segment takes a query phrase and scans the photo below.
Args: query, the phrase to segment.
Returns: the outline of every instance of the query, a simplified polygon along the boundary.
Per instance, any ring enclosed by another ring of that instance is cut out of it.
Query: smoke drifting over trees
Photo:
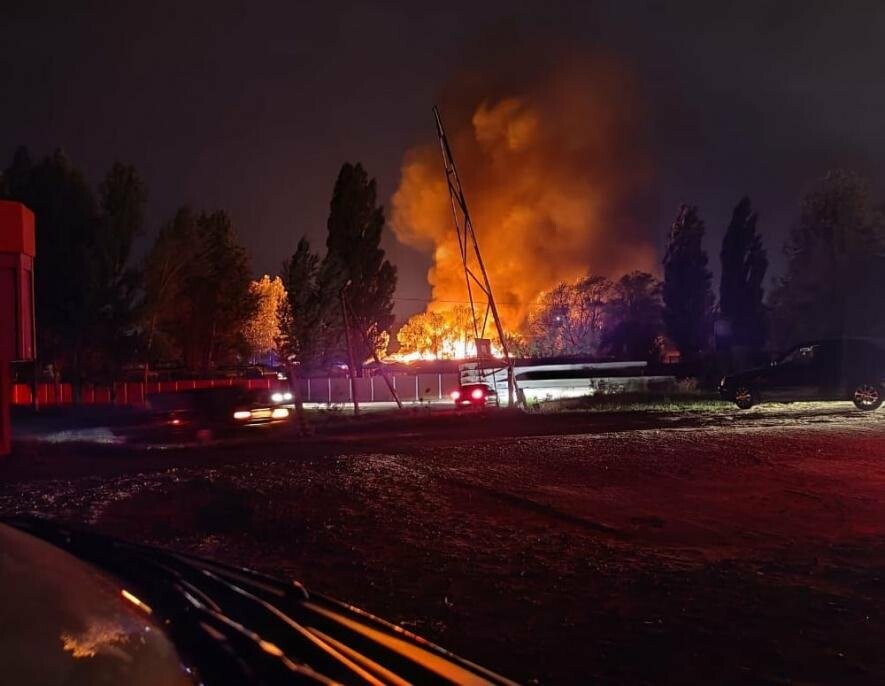
[[[442,102],[442,112],[499,308],[506,328],[521,329],[537,296],[562,281],[571,281],[589,273],[613,277],[634,269],[652,270],[657,261],[650,235],[654,229],[637,220],[637,208],[643,204],[651,173],[636,123],[641,109],[628,72],[615,63],[600,58],[539,67],[519,88],[507,88],[491,75],[481,88],[483,77],[475,74],[463,93]],[[464,301],[465,285],[438,148],[435,141],[410,149],[404,158],[399,186],[393,197],[392,226],[399,240],[409,245],[433,251],[434,263],[428,275],[435,301]]]

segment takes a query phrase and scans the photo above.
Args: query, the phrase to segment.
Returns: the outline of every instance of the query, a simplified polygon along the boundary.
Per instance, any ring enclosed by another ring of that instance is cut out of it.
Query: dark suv
[[[739,408],[746,409],[760,402],[785,402],[823,400],[852,400],[860,410],[876,410],[882,403],[885,392],[885,350],[880,343],[866,339],[832,339],[806,343],[795,347],[770,367],[748,370],[723,378],[720,387],[720,394],[725,399],[735,402]]]

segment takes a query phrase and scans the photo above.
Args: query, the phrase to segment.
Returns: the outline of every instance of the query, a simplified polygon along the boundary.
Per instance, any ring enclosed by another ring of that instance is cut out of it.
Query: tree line
[[[721,272],[718,301],[714,294],[708,257],[702,245],[706,227],[696,206],[683,204],[670,228],[660,281],[649,273],[635,272],[614,280],[594,275],[559,285],[542,295],[531,317],[524,351],[542,355],[595,355],[654,360],[672,349],[689,365],[708,363],[715,352],[725,366],[739,366],[761,361],[771,350],[781,350],[801,341],[840,336],[885,337],[885,312],[880,304],[885,291],[885,212],[870,202],[867,182],[855,173],[832,170],[803,197],[798,218],[785,244],[786,269],[766,297],[765,282],[769,261],[757,223],[760,219],[747,196],[736,204],[720,248]]]
[[[0,197],[21,201],[35,212],[37,223],[36,304],[39,357],[69,380],[115,378],[126,365],[178,360],[193,371],[239,362],[271,349],[301,368],[320,368],[345,361],[348,333],[356,365],[387,349],[394,320],[392,303],[398,277],[380,244],[386,221],[374,181],[360,164],[344,163],[333,186],[322,254],[302,235],[277,277],[253,280],[249,257],[227,211],[181,207],[161,226],[141,260],[132,255],[135,241],[144,234],[148,187],[133,166],[115,162],[95,189],[60,150],[36,162],[22,146],[0,178]],[[614,280],[591,274],[571,283],[562,283],[540,296],[523,336],[514,335],[508,346],[520,354],[604,356],[653,360],[676,350],[687,364],[704,364],[715,351],[732,364],[747,364],[774,350],[805,340],[834,336],[885,337],[885,210],[870,201],[867,181],[852,172],[831,171],[805,194],[785,245],[786,270],[766,294],[765,281],[769,263],[755,208],[746,196],[736,204],[720,248],[721,274],[717,299],[703,241],[706,228],[696,205],[682,205],[669,229],[661,280],[646,272],[632,272]],[[409,319],[396,335],[401,348],[443,353],[447,347],[468,345],[470,313],[463,307],[445,317],[432,311]]]
[[[183,205],[159,229],[142,259],[132,254],[136,239],[143,235],[148,194],[146,184],[133,166],[115,162],[95,190],[61,150],[36,162],[26,147],[19,147],[0,178],[0,197],[24,203],[36,216],[35,303],[40,361],[51,366],[56,377],[76,381],[117,379],[126,366],[178,361],[190,369],[202,371],[247,360],[253,352],[273,346],[298,363],[313,365],[343,359],[343,305],[347,306],[359,359],[385,343],[391,323],[396,272],[379,245],[386,218],[377,202],[375,182],[359,164],[343,164],[334,187],[327,226],[326,254],[320,259],[303,237],[277,279],[253,281],[249,253],[241,243],[229,213],[221,209],[198,210]]]

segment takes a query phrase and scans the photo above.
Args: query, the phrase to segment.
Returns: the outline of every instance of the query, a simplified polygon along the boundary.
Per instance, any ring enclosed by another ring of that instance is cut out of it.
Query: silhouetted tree
[[[142,233],[147,193],[146,186],[134,167],[117,162],[112,166],[99,187],[99,197],[101,216],[96,244],[97,254],[102,270],[101,280],[112,287],[116,287],[129,267],[129,261],[134,240]]]
[[[319,280],[320,289],[330,297],[338,298],[341,291],[346,288],[346,297],[353,311],[354,342],[359,363],[371,354],[371,348],[379,344],[393,322],[393,296],[396,286],[396,269],[386,259],[380,242],[385,223],[383,208],[377,204],[376,181],[370,179],[361,164],[344,163],[334,186],[327,226],[327,254],[320,269]],[[339,323],[332,327],[340,333],[339,344],[343,337],[343,324],[340,318],[340,312],[331,306],[326,313],[327,321]],[[365,345],[364,338],[370,340],[370,346]]]
[[[42,359],[53,362],[60,369],[68,368],[76,379],[83,373],[92,332],[99,315],[98,279],[92,254],[96,243],[99,220],[99,211],[93,194],[83,176],[60,149],[33,167],[26,149],[19,148],[4,175],[4,194],[10,199],[22,202],[34,212],[36,221],[35,304],[37,321],[38,351]]]
[[[133,299],[139,284],[139,273],[131,267],[130,258],[133,241],[142,229],[146,190],[134,167],[115,163],[100,185],[98,203],[82,175],[60,150],[34,166],[26,147],[15,151],[12,163],[3,174],[2,195],[26,204],[35,213],[37,250],[35,277],[38,347],[40,357],[67,371],[75,380],[100,373],[113,377],[134,349]]]
[[[301,369],[308,368],[317,364],[322,354],[324,343],[328,338],[326,312],[332,305],[329,300],[329,294],[321,290],[318,282],[319,272],[319,257],[311,251],[309,241],[304,236],[299,240],[294,255],[283,264],[283,278],[286,294],[278,312],[281,336],[280,348],[284,355],[299,363]]]
[[[182,356],[173,334],[178,326],[182,325],[184,315],[182,311],[188,304],[188,294],[186,290],[186,278],[193,261],[197,259],[198,250],[196,217],[188,207],[181,207],[173,218],[163,225],[145,258],[142,269],[144,280],[144,297],[139,309],[141,326],[144,333],[147,361],[153,362]]]
[[[730,325],[730,341],[732,345],[759,351],[766,341],[766,316],[763,300],[764,292],[763,283],[768,265],[767,255],[756,227],[758,214],[753,210],[749,197],[744,196],[734,209],[731,221],[724,236],[720,255],[722,268],[720,287],[720,314]]]
[[[134,240],[141,234],[147,195],[145,184],[133,166],[115,163],[99,187],[100,218],[91,257],[93,264],[99,319],[93,342],[96,366],[104,367],[110,377],[117,376],[121,366],[131,358],[136,346],[134,303],[137,292],[142,285],[140,273],[132,267],[130,260]]]
[[[193,359],[197,366],[207,366],[245,353],[247,349],[242,333],[244,325],[253,315],[257,307],[257,299],[250,289],[252,279],[248,253],[238,240],[229,216],[222,209],[209,213],[202,213],[197,219],[197,230],[201,251],[198,257],[198,266],[203,267],[189,278],[188,287],[196,305],[194,312],[197,329],[202,323],[203,335],[190,340],[196,345]]]
[[[529,319],[529,327],[532,333],[532,348],[535,353],[543,355],[590,355],[597,354],[603,332],[605,315],[612,292],[612,283],[602,276],[587,276],[572,284],[562,283],[543,294]]]
[[[781,348],[809,339],[838,336],[885,336],[885,315],[882,306],[882,295],[885,291],[885,223],[881,212],[870,211],[866,181],[854,173],[837,170],[829,172],[802,200],[800,218],[788,237],[784,250],[788,260],[786,273],[772,293],[774,343]]]
[[[644,272],[635,271],[625,275],[614,284],[611,298],[608,304],[606,315],[606,324],[602,340],[602,348],[612,355],[623,359],[636,360],[647,360],[656,359],[659,354],[659,341],[663,332],[661,285],[652,275]]]
[[[151,348],[155,347],[158,329],[165,341],[170,342],[189,368],[200,369],[244,355],[248,351],[242,334],[245,325],[257,309],[257,299],[250,289],[251,278],[248,253],[239,243],[229,217],[223,210],[195,215],[183,207],[160,233],[146,259],[145,270],[145,298],[143,313]]]
[[[708,259],[702,245],[704,225],[698,216],[696,206],[682,205],[672,226],[664,259],[664,281],[663,285],[664,319],[668,336],[678,349],[683,360],[692,361],[707,347],[710,336],[714,299],[711,288],[712,275],[707,267]]]
[[[16,200],[24,203],[29,193],[30,176],[33,166],[30,150],[25,146],[19,146],[15,151],[10,165],[0,177],[0,197]]]

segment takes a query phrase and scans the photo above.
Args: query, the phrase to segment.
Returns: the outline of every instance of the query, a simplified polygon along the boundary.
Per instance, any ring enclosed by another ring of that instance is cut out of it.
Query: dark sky
[[[0,155],[8,161],[16,145],[26,143],[37,156],[61,146],[95,183],[116,158],[136,165],[150,186],[149,233],[181,204],[229,210],[254,258],[255,272],[275,272],[303,232],[321,246],[332,183],[343,160],[361,161],[376,178],[385,205],[396,187],[403,151],[417,143],[433,141],[431,106],[459,74],[488,60],[531,59],[533,49],[611,54],[635,72],[646,107],[648,141],[656,175],[650,233],[660,245],[679,202],[697,203],[708,226],[708,248],[715,267],[722,232],[738,196],[749,192],[758,208],[775,264],[802,190],[834,165],[866,173],[880,197],[885,172],[885,2],[663,2],[335,3],[46,3],[3,0],[0,27],[0,68],[3,104],[0,108]],[[428,291],[424,277],[429,257],[400,246],[389,236],[386,248],[400,270],[399,312],[417,309]]]

